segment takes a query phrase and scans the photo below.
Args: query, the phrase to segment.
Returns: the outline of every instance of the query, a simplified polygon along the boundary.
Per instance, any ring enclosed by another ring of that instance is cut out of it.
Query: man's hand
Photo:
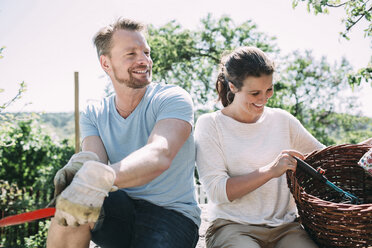
[[[89,222],[97,222],[104,199],[115,186],[113,186],[116,175],[114,171],[111,167],[99,162],[93,161],[87,161],[76,174],[70,185],[65,189],[57,199],[56,210],[55,217],[59,224],[65,226],[78,226],[82,224],[86,224]]]
[[[66,165],[61,169],[57,172],[54,178],[54,183],[55,187],[54,198],[55,198],[70,184],[74,177],[77,171],[82,167],[85,162],[90,161],[99,161],[99,160],[98,156],[94,153],[85,151],[87,152],[80,152],[76,154],[74,154]]]

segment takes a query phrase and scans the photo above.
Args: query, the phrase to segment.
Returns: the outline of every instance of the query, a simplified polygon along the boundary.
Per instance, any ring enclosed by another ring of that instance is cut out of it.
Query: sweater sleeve
[[[290,116],[290,121],[291,137],[292,147],[297,150],[305,154],[308,153],[312,152],[312,151],[324,148],[325,146],[316,139],[300,122],[300,121],[293,116],[289,114]]]
[[[196,162],[200,181],[208,197],[208,199],[217,204],[229,202],[226,191],[226,187],[227,179],[229,178],[221,145],[218,137],[218,133],[213,114],[205,114],[199,118],[196,124],[195,131],[196,155]]]

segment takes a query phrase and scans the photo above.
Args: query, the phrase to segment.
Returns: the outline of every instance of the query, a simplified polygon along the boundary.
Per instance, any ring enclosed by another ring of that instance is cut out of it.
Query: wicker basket
[[[321,247],[372,247],[372,177],[363,168],[359,167],[357,163],[364,153],[372,147],[367,145],[340,145],[338,146],[332,146],[312,153],[307,156],[305,161],[316,169],[320,167],[326,171],[325,175],[327,179],[342,189],[358,197],[364,203],[360,205],[350,204],[350,202],[345,202],[339,194],[317,180],[312,178],[299,169],[293,174],[291,170],[287,172],[287,179],[288,185],[295,199],[300,217],[300,221],[312,239]]]

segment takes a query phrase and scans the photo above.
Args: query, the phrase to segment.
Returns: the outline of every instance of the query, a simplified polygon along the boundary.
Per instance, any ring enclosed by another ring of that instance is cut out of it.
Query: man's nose
[[[142,64],[146,64],[146,65],[151,63],[152,61],[150,56],[145,53],[141,53],[138,59],[138,63]]]

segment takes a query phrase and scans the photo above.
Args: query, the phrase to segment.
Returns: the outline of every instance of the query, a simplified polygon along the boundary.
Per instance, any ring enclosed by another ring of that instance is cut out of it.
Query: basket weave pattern
[[[306,157],[305,161],[316,169],[320,167],[326,171],[325,175],[329,181],[344,190],[358,197],[364,203],[359,205],[353,204],[344,200],[339,194],[317,180],[312,178],[299,169],[293,174],[291,170],[287,172],[287,182],[296,202],[301,222],[305,229],[313,240],[321,247],[372,247],[372,177],[362,168],[358,166],[357,161],[372,147],[367,145],[339,145],[328,147],[310,154]]]

